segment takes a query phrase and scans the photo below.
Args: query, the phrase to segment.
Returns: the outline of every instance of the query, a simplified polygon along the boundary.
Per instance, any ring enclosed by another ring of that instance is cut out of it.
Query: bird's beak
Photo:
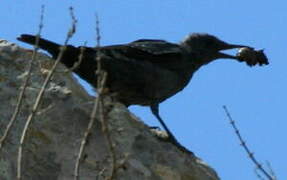
[[[233,55],[226,54],[222,52],[219,51],[232,49],[239,48],[250,47],[248,46],[243,45],[227,44],[227,43],[223,45],[217,53],[217,58],[233,59],[237,59],[239,58]]]
[[[247,47],[249,46],[241,45],[229,44],[225,44],[222,48],[221,50],[226,50],[230,49],[239,48]]]
[[[257,65],[257,64],[261,66],[263,65],[267,65],[269,64],[268,59],[264,53],[263,50],[256,50],[253,48],[248,46],[242,45],[237,45],[225,43],[224,42],[216,53],[215,52],[216,59],[234,59],[240,62],[244,62],[249,66],[253,66]],[[225,50],[234,49],[236,48],[243,48],[239,51],[238,51],[236,55],[230,55],[219,51]]]

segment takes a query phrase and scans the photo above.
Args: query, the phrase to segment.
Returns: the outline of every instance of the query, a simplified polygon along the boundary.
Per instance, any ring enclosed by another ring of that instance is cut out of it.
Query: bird
[[[79,57],[82,52],[82,61],[72,71],[97,89],[97,80],[98,76],[96,75],[97,65],[96,57],[100,55],[101,59],[101,68],[107,73],[106,86],[113,98],[127,106],[136,105],[149,106],[152,112],[166,131],[171,142],[182,149],[185,149],[176,139],[159,115],[159,104],[184,89],[190,81],[197,70],[202,67],[218,59],[225,59],[243,62],[250,66],[259,65],[267,65],[269,62],[262,50],[256,51],[251,47],[243,45],[231,44],[221,40],[215,36],[204,33],[191,33],[184,40],[178,43],[172,43],[164,40],[152,39],[140,39],[126,44],[122,44],[96,47],[88,47],[67,45],[60,62],[64,64],[67,68],[72,68],[75,64],[79,62]],[[57,58],[61,50],[62,45],[40,37],[37,46],[51,54],[53,59]],[[241,54],[231,55],[221,52],[222,50],[242,48],[254,56],[248,58]],[[36,45],[36,35],[22,34],[16,39],[31,45]],[[81,51],[82,47],[85,50]]]

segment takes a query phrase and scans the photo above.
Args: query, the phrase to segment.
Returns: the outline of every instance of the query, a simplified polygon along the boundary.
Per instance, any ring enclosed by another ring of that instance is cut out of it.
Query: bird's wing
[[[182,51],[179,45],[167,42],[167,41],[162,40],[140,39],[127,44],[115,45],[107,46],[103,46],[99,48],[84,47],[86,52],[92,52],[96,50],[102,51],[105,54],[112,57],[112,56],[127,57],[136,60],[144,60],[148,61],[159,60],[163,58],[164,57],[168,59],[170,59],[167,57],[174,56],[181,56]],[[77,47],[81,49],[82,46]]]
[[[145,52],[154,55],[159,55],[176,54],[180,54],[181,52],[179,45],[167,42],[168,41],[160,40],[143,39],[139,39],[141,40],[134,41],[128,44],[129,47]]]
[[[97,48],[88,48],[87,46],[85,52],[92,52],[87,54],[93,54],[100,51],[103,55],[112,59],[119,60],[130,61],[131,63],[144,62],[148,62],[158,67],[167,69],[172,70],[178,69],[179,63],[182,59],[182,50],[180,46],[176,44],[170,43],[166,41],[160,40],[141,39],[127,44],[104,46]]]
[[[136,63],[136,61],[148,62],[159,67],[171,70],[178,69],[178,65],[182,58],[182,50],[180,46],[176,44],[171,43],[161,40],[157,40],[141,39],[127,44],[102,47],[100,49],[104,51],[104,54],[111,54],[111,56],[128,61],[132,61]]]

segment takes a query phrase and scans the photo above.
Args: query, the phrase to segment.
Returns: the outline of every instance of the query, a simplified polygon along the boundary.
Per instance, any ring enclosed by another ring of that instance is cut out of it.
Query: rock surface
[[[70,180],[74,178],[74,170],[76,159],[83,136],[89,122],[94,100],[77,82],[74,77],[60,64],[46,90],[39,109],[28,130],[27,139],[24,145],[22,175],[24,180]],[[172,145],[157,138],[146,125],[129,112],[123,105],[106,101],[106,119],[112,141],[114,145],[117,166],[115,179],[122,180],[219,180],[216,172],[198,158],[182,152]],[[20,90],[27,75],[27,68],[33,52],[1,39],[0,41],[0,113],[1,117],[0,124],[0,136],[1,138],[15,108]],[[36,97],[47,74],[54,61],[42,53],[38,53],[37,59],[34,63],[31,78],[27,87],[19,115],[0,151],[0,180],[16,180],[17,164],[17,155],[20,138],[24,125],[30,113]],[[100,120],[96,120],[84,152],[84,157],[80,165],[79,180],[106,179],[111,175],[111,158],[106,137],[102,130]]]

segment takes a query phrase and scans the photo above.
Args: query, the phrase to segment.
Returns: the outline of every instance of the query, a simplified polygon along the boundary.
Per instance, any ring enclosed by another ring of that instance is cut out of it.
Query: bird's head
[[[213,60],[221,58],[238,59],[238,57],[220,52],[223,50],[225,50],[237,48],[248,47],[248,46],[241,45],[229,44],[221,40],[214,36],[208,34],[194,33],[186,37],[181,43],[182,46],[189,52],[195,55],[198,60],[202,61],[203,64],[209,63]]]

